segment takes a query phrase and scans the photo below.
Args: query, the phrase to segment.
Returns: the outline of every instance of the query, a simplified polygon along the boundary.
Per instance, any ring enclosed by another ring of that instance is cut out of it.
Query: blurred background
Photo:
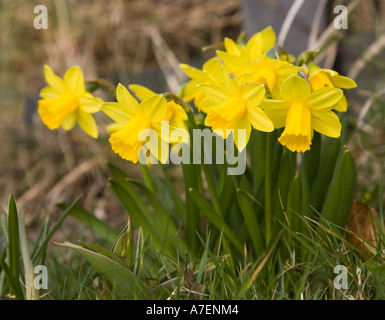
[[[32,229],[48,215],[55,217],[59,213],[54,203],[72,201],[83,192],[82,205],[116,228],[121,228],[127,221],[107,186],[109,174],[106,164],[110,161],[127,171],[132,179],[140,176],[137,167],[118,158],[110,148],[104,126],[109,120],[98,113],[101,135],[98,140],[93,140],[77,129],[67,133],[62,130],[51,131],[44,127],[36,112],[40,89],[46,85],[43,74],[44,63],[50,65],[57,74],[62,76],[67,68],[75,64],[81,67],[87,80],[98,77],[126,85],[136,83],[147,86],[155,91],[176,90],[187,79],[177,66],[181,62],[200,67],[204,61],[215,54],[209,45],[221,43],[225,36],[235,40],[243,30],[249,36],[269,25],[273,26],[278,38],[289,53],[296,55],[307,49],[322,48],[318,60],[321,66],[333,69],[356,80],[358,88],[346,92],[349,103],[347,125],[350,129],[348,142],[356,160],[360,192],[359,197],[365,197],[372,205],[376,205],[379,184],[384,172],[385,154],[385,0],[350,1],[308,0],[128,0],[95,1],[54,0],[0,0],[0,204],[6,208],[9,195],[14,194],[20,209],[26,212],[26,222]],[[338,14],[333,12],[334,7],[341,4],[348,6],[348,29],[335,29],[332,22]],[[48,29],[36,30],[33,25],[36,16],[33,12],[35,5],[45,5],[48,10]],[[113,98],[106,90],[98,89],[94,94],[111,102]],[[294,21],[287,21],[291,15]]]

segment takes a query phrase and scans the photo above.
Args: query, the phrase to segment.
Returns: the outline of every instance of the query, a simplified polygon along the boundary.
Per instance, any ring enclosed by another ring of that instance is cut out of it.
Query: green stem
[[[153,183],[147,166],[143,164],[141,164],[141,169],[144,181],[145,182],[145,186],[153,193],[155,193],[155,188]]]

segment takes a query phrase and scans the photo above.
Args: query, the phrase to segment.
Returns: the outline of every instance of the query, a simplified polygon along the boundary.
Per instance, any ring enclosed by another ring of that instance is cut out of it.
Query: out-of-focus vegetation
[[[109,201],[111,196],[107,186],[109,173],[106,167],[106,157],[122,165],[134,177],[138,175],[136,168],[114,157],[106,141],[90,141],[79,129],[68,133],[61,130],[52,133],[40,123],[36,110],[39,90],[46,85],[43,74],[43,65],[48,64],[61,76],[69,66],[79,65],[87,78],[102,77],[127,85],[131,83],[149,84],[155,90],[163,91],[169,86],[179,85],[186,79],[178,68],[178,61],[201,60],[203,56],[211,54],[201,52],[201,47],[220,41],[225,35],[234,38],[239,33],[241,20],[238,0],[223,1],[219,0],[162,0],[114,0],[106,2],[63,0],[50,1],[0,0],[0,95],[1,99],[0,130],[2,145],[0,153],[0,203],[5,207],[10,193],[14,194],[20,208],[26,211],[26,224],[32,226],[40,222],[48,215],[58,214],[53,204],[63,201],[68,201],[82,193],[87,195],[82,201],[85,208],[96,211],[100,218],[106,219],[119,228],[125,223],[125,219],[120,219],[121,210],[117,204]],[[48,30],[36,30],[33,26],[35,5],[46,5],[48,12]],[[96,96],[112,99],[107,91],[97,90]],[[107,139],[106,135],[100,139]]]

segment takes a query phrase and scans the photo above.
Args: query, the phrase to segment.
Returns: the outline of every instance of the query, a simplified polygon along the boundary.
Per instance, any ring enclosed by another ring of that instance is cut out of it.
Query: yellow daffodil
[[[228,38],[225,38],[224,45],[226,51],[217,51],[218,56],[220,57],[229,71],[235,74],[246,72],[243,67],[245,66],[244,61],[248,62],[257,61],[264,53],[270,49],[275,46],[276,37],[273,29],[269,26],[260,32],[253,35],[246,44],[243,46],[236,43],[232,40]]]
[[[203,65],[202,70],[193,67],[186,64],[180,64],[180,67],[191,79],[187,84],[183,91],[183,98],[188,102],[194,99],[194,103],[197,108],[200,108],[201,102],[204,100],[205,96],[197,87],[198,84],[205,83],[209,83],[216,84],[216,78],[219,71],[220,65],[221,67],[220,61],[216,58],[212,58]]]
[[[349,89],[357,87],[357,85],[354,80],[345,76],[341,76],[336,71],[328,69],[322,69],[316,65],[312,62],[308,62],[309,70],[309,81],[311,85],[313,91],[322,88],[327,87],[345,89]],[[343,112],[347,111],[347,100],[344,94],[341,99],[334,108],[336,111]]]
[[[76,123],[89,135],[94,138],[98,138],[98,131],[97,126],[92,114],[98,112],[103,101],[85,90],[85,85],[82,71],[78,66],[74,66],[67,70],[62,80],[56,75],[48,65],[44,65],[45,78],[49,86],[42,89],[40,95],[42,99],[38,101],[38,112],[43,122],[49,129],[53,130],[61,127],[66,130],[70,130],[74,127]]]
[[[332,110],[341,98],[343,93],[340,89],[327,87],[316,90],[312,92],[310,84],[306,80],[295,75],[291,75],[282,85],[280,95],[283,100],[263,100],[261,106],[269,117],[273,122],[275,128],[285,128],[281,136],[278,140],[291,151],[304,152],[310,149],[311,141],[313,134],[313,130],[330,137],[336,138],[340,136],[341,128],[341,124],[339,118]]]
[[[173,101],[167,101],[167,110],[165,115],[162,121],[168,121],[170,126],[174,128],[184,129],[187,130],[186,121],[187,121],[187,117],[186,113],[182,107],[178,104]],[[146,100],[156,93],[149,89],[141,85],[133,84],[134,85],[129,85],[129,89],[134,92],[137,97],[142,101]]]
[[[265,88],[263,84],[259,83],[249,83],[243,84],[236,80],[231,79],[224,67],[221,67],[218,78],[218,85],[210,84],[202,84],[198,85],[199,89],[204,93],[211,102],[207,109],[207,116],[205,122],[206,125],[212,127],[212,130],[224,138],[227,138],[227,130],[232,130],[235,142],[239,151],[242,151],[246,146],[249,140],[252,126],[256,129],[265,132],[269,132],[274,130],[273,124],[259,106],[265,95]],[[238,141],[238,137],[239,129],[244,129],[246,133],[246,141]]]
[[[112,148],[114,152],[124,159],[134,163],[138,162],[139,156],[142,146],[146,143],[152,156],[156,157],[159,161],[163,163],[167,162],[169,149],[168,144],[168,136],[162,133],[162,121],[165,117],[167,112],[167,100],[160,94],[152,95],[140,103],[133,97],[123,85],[119,84],[116,93],[118,102],[103,103],[101,109],[105,113],[116,122],[115,131],[111,136],[109,140]],[[141,141],[141,133],[148,129],[153,131],[157,137],[150,137],[150,142]],[[156,145],[152,145],[148,146],[148,143],[155,143]]]

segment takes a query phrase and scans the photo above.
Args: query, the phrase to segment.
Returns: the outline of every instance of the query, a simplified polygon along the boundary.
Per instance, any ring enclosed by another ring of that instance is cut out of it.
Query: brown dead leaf
[[[379,213],[375,209],[371,208],[371,209],[366,205],[360,202],[354,201],[351,209],[349,219],[348,230],[352,232],[348,235],[348,239],[350,243],[360,251],[362,257],[366,257],[370,256],[371,252],[368,248],[371,244],[374,247],[376,247],[378,243],[379,233],[378,227]]]

